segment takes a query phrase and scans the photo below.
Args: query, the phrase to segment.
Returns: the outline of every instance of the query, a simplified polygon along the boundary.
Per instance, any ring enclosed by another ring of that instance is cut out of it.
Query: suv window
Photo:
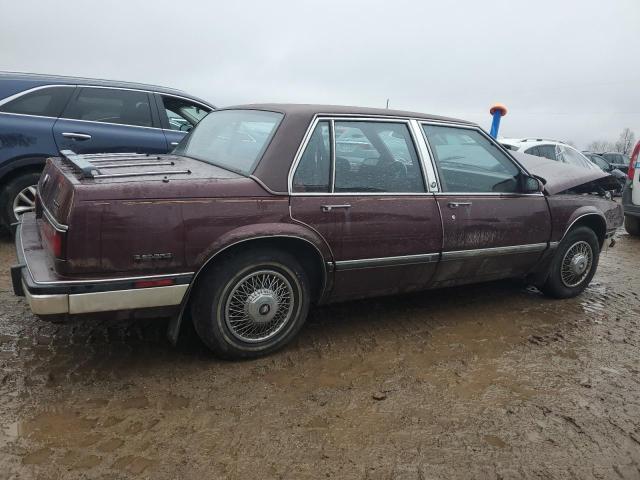
[[[25,94],[1,106],[0,111],[10,113],[54,117],[58,117],[73,92],[75,87],[48,87]]]
[[[431,146],[438,169],[443,191],[464,193],[471,192],[518,192],[520,171],[510,159],[478,131],[464,128],[429,125],[424,124],[423,129]]]
[[[172,130],[182,131],[186,132],[191,130],[196,124],[210,112],[210,109],[206,109],[201,105],[176,97],[161,95],[162,100],[169,128]]]
[[[152,127],[151,113],[149,101],[149,96],[146,92],[106,88],[82,88],[78,96],[72,101],[65,111],[64,118],[138,126]]]
[[[531,155],[537,156],[541,156],[540,154],[537,146],[533,147],[532,147],[524,151],[524,153]]]
[[[539,156],[550,159],[551,160],[557,161],[558,159],[556,149],[556,145],[551,144],[547,144],[545,145],[538,145],[538,148]]]
[[[368,192],[417,193],[426,191],[419,161],[408,127],[405,123],[387,122],[335,121],[335,192]]]
[[[329,179],[330,175],[331,159],[329,131],[329,121],[321,121],[316,126],[298,165],[293,178],[293,192],[329,192],[330,188],[330,183]]]

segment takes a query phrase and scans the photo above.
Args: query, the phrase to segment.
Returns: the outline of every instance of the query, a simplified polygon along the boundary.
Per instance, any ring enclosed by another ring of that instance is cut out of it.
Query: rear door
[[[442,259],[435,277],[435,284],[442,286],[525,275],[536,263],[550,238],[550,214],[545,198],[541,193],[529,194],[521,193],[523,170],[478,128],[423,123],[422,127],[430,146],[439,178],[440,192],[436,194],[438,206],[441,211],[444,235]]]
[[[155,110],[152,95],[146,91],[97,87],[79,87],[68,104],[60,118],[56,121],[53,130],[55,141],[59,150],[68,149],[78,153],[127,152],[146,153],[164,153],[168,151],[166,139],[153,114]]]
[[[201,119],[211,111],[210,107],[186,98],[165,94],[154,93],[159,113],[159,118],[166,140],[168,149],[172,150]]]
[[[347,299],[419,289],[425,287],[435,272],[442,241],[442,231],[439,213],[433,194],[427,192],[421,159],[415,145],[410,122],[398,120],[363,120],[336,118],[318,121],[291,180],[291,213],[293,218],[306,224],[322,234],[332,250],[335,261],[334,287],[332,293],[333,299]]]

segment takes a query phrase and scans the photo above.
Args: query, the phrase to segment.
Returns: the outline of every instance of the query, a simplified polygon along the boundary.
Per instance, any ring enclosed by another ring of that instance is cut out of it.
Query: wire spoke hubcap
[[[236,283],[230,291],[225,308],[225,322],[231,333],[238,339],[244,342],[254,343],[264,341],[273,337],[282,330],[292,317],[294,306],[294,294],[292,286],[285,276],[275,270],[261,270],[249,274]]]
[[[590,273],[593,260],[593,253],[591,247],[587,241],[578,241],[571,246],[564,255],[561,266],[561,279],[564,285],[571,288],[576,286],[583,282]]]
[[[37,187],[36,185],[31,185],[22,190],[18,194],[14,199],[12,207],[15,217],[18,218],[23,214],[35,210],[35,206]]]

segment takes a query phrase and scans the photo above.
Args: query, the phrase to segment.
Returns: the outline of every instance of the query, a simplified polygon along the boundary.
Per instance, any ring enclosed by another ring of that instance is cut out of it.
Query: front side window
[[[431,125],[424,124],[423,128],[434,155],[443,191],[448,192],[483,192],[493,192],[506,193],[519,192],[519,184],[520,170],[511,160],[492,143],[478,131],[470,129]]]
[[[46,87],[23,95],[1,106],[0,111],[10,113],[52,117],[58,117],[73,92],[75,87]]]
[[[106,88],[82,88],[76,99],[71,101],[64,114],[64,118],[138,126],[152,127],[151,112],[149,101],[149,96],[147,92]]]
[[[378,192],[401,193],[418,193],[426,191],[418,156],[406,123],[389,122],[335,121],[335,192]]]
[[[211,113],[202,119],[186,138],[177,146],[173,153],[194,158],[247,176],[251,173],[264,152],[283,117],[281,113],[253,110],[218,110]]]
[[[161,95],[165,113],[167,117],[168,127],[173,130],[188,132],[211,111],[207,109],[200,105],[180,98],[169,96]]]
[[[298,165],[293,178],[293,192],[330,192],[330,178],[331,158],[329,128],[329,121],[323,121],[318,123],[313,132]]]

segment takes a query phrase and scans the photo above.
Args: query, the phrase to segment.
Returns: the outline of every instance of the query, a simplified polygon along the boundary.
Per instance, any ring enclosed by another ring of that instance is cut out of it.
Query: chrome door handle
[[[451,208],[457,208],[461,206],[471,206],[472,204],[472,202],[449,202],[448,205]]]
[[[351,208],[351,204],[341,204],[337,205],[322,205],[320,209],[324,212],[331,212],[332,210],[339,209],[347,209]]]
[[[176,141],[172,142],[169,144],[172,146],[176,146],[180,143],[178,142],[174,142]]]
[[[70,138],[77,140],[87,140],[92,138],[92,136],[88,134],[79,133],[71,132],[63,132],[62,135],[63,137]]]

